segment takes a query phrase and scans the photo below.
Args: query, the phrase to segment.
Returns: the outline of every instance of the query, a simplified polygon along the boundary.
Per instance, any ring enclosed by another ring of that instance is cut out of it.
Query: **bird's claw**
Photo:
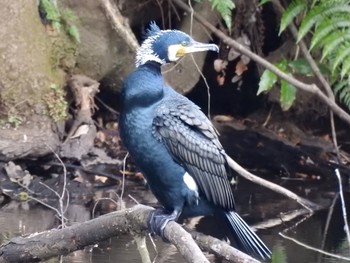
[[[153,211],[150,212],[150,215],[148,219],[148,228],[151,234],[156,234],[161,237],[164,241],[168,241],[167,240],[164,235],[164,230],[168,222],[175,220],[177,218],[173,214],[169,214],[169,212],[162,208],[158,208]]]

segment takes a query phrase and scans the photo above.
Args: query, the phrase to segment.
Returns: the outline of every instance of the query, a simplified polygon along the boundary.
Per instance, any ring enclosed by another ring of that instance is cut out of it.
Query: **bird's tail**
[[[225,216],[233,230],[233,235],[238,249],[254,257],[264,260],[271,257],[271,252],[263,242],[253,231],[237,213],[233,211],[225,212]]]

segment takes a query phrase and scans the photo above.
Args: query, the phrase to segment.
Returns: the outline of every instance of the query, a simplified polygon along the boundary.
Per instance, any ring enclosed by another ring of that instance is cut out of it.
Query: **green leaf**
[[[280,101],[281,107],[283,111],[287,111],[292,105],[296,98],[296,91],[297,91],[295,87],[284,80],[281,80],[280,99]]]
[[[60,32],[61,28],[61,26],[62,26],[60,22],[56,21],[53,21],[52,24],[51,24],[55,31],[56,30],[58,32]]]
[[[209,0],[213,8],[217,10],[223,19],[229,31],[231,31],[232,25],[232,11],[235,7],[235,5],[233,1],[231,0]]]
[[[273,0],[260,0],[260,5],[262,5],[272,1]]]
[[[307,6],[307,2],[303,0],[293,0],[289,5],[283,14],[281,20],[281,22],[279,32],[279,36],[293,20],[296,16],[300,14],[303,10],[305,10]]]
[[[275,65],[277,68],[284,72],[286,72],[288,67],[288,60],[284,58],[282,59],[276,64]]]
[[[276,82],[277,80],[277,75],[269,70],[265,70],[262,75],[260,79],[259,86],[259,90],[258,88],[257,95],[258,95],[263,92],[267,92],[270,91]]]
[[[60,14],[56,6],[49,0],[40,0],[39,6],[40,10],[42,10],[48,20],[57,21],[61,20],[60,19]]]
[[[347,31],[336,31],[328,36],[329,37],[325,38],[323,42],[324,46],[323,48],[321,61],[331,53],[343,43],[345,42],[345,43],[350,40],[350,30],[345,30]]]
[[[292,70],[293,73],[296,73],[301,74],[307,76],[312,76],[315,74],[314,73],[311,67],[307,61],[307,60],[303,58],[298,58],[300,59],[297,59],[288,63],[288,67]],[[317,65],[321,73],[326,76],[330,76],[331,75],[331,71],[329,69],[326,65],[321,63],[317,63]]]
[[[320,24],[324,17],[330,17],[335,14],[336,15],[338,15],[342,13],[350,13],[350,6],[348,3],[342,4],[335,4],[331,2],[333,1],[325,1],[327,2],[322,2],[322,4],[317,5],[311,9],[303,20],[299,29],[297,41],[299,41],[310,31],[312,27],[318,24]]]
[[[67,31],[68,35],[72,37],[76,42],[80,43],[80,34],[78,28],[74,25],[72,25],[68,27]]]
[[[325,17],[321,23],[316,25],[316,29],[313,35],[310,46],[310,50],[311,50],[319,44],[321,40],[322,40],[327,37],[329,33],[333,31],[338,30],[342,28],[350,28],[350,22],[349,17],[345,16],[341,16],[339,17],[333,17],[329,18]]]
[[[348,42],[347,45],[342,45],[338,50],[336,53],[336,55],[334,61],[332,61],[332,73],[334,74],[338,66],[346,61],[347,61],[348,64],[350,61],[348,57],[350,56],[350,45]]]
[[[289,62],[288,65],[293,71],[293,72],[301,74],[308,76],[312,76],[314,73],[309,64],[306,60],[307,59],[296,59],[296,60]]]
[[[343,78],[347,75],[349,75],[350,71],[350,59],[346,59],[343,63],[341,73],[341,78]]]
[[[271,259],[271,263],[287,263],[287,257],[286,252],[284,247],[280,245],[275,245],[273,248],[272,258]]]
[[[335,84],[333,90],[335,95],[339,95],[337,94],[347,85],[349,85],[349,81],[347,80],[342,80]]]

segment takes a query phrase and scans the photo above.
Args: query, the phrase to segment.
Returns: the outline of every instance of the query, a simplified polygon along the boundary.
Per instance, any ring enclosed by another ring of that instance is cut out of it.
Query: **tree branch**
[[[56,229],[33,234],[23,237],[17,237],[0,246],[0,263],[19,262],[36,262],[50,258],[59,255],[63,255],[118,235],[126,234],[132,231],[133,235],[145,235],[149,214],[153,209],[147,206],[139,205],[130,208],[110,213],[83,223],[74,225],[63,229]],[[184,258],[186,262],[198,263],[209,262],[189,233],[184,230],[181,226],[174,222],[169,222],[166,227],[164,233],[169,242],[175,245],[180,253]],[[240,252],[239,256],[246,259],[250,257]],[[228,257],[226,253],[220,256]],[[232,250],[231,253],[236,253],[236,250]],[[254,261],[245,261],[249,263]],[[204,244],[200,246],[206,247]],[[223,247],[225,242],[222,242]]]
[[[131,50],[136,54],[136,50],[138,49],[139,45],[129,25],[129,23],[125,23],[125,19],[120,12],[116,5],[109,0],[99,0],[101,1],[101,5],[105,12],[107,17],[110,21],[112,26],[116,31],[120,37],[124,40]]]
[[[209,252],[221,257],[225,258],[226,261],[237,263],[257,263],[261,262],[249,256],[238,250],[226,243],[216,238],[209,236],[203,234],[186,228],[187,231],[191,233],[192,236],[196,241],[201,248]]]
[[[271,190],[281,194],[290,198],[294,200],[300,204],[308,210],[312,212],[321,209],[321,206],[301,197],[287,189],[283,187],[271,182],[257,176],[249,172],[241,166],[230,157],[227,154],[226,157],[228,163],[230,167],[243,177],[250,181],[265,187]]]
[[[350,125],[350,115],[340,107],[331,99],[326,96],[315,84],[306,84],[302,82],[282,71],[269,62],[246,48],[209,23],[203,18],[199,14],[194,13],[194,18],[202,24],[212,32],[218,37],[226,44],[234,48],[241,53],[247,56],[256,62],[260,64],[277,75],[281,78],[285,80],[299,89],[315,95],[323,102],[327,104],[334,113],[345,122]],[[190,7],[180,0],[172,0],[175,4],[187,12],[191,12]]]
[[[331,87],[327,80],[325,78],[322,74],[317,64],[311,55],[306,44],[304,40],[302,38],[298,44],[304,56],[314,73],[317,78],[320,82],[326,92],[326,93],[330,100],[335,101],[335,97]],[[339,152],[335,126],[334,119],[334,115],[332,111],[330,111],[330,117],[332,137],[333,142],[338,161],[340,164],[340,154]],[[297,28],[294,23],[290,23],[288,27],[293,36],[295,40],[295,42],[298,38],[298,32]],[[278,11],[282,14],[286,11],[285,10],[281,4],[280,3],[280,2],[275,0],[273,3],[276,7]]]

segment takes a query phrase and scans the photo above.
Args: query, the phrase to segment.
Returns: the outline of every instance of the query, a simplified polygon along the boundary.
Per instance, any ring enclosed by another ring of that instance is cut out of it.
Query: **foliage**
[[[55,2],[51,0],[40,0],[39,7],[40,11],[48,22],[52,25],[53,29],[59,32],[63,28],[68,35],[76,42],[80,42],[80,35],[78,29],[75,24],[77,21],[77,16],[70,9],[66,9],[61,12],[58,8]]]
[[[350,70],[350,0],[321,0],[317,1],[293,0],[289,5],[282,16],[280,27],[280,33],[284,31],[289,24],[297,17],[302,14],[299,28],[297,41],[299,41],[309,34],[311,38],[309,49],[316,54],[321,54],[321,61],[325,67],[329,69],[327,72],[335,94],[339,97],[340,101],[346,105],[350,110],[350,86],[349,88]]]
[[[225,23],[228,29],[231,30],[232,24],[232,11],[235,7],[233,0],[209,0],[210,4],[211,2],[212,7],[218,11]],[[197,1],[201,2],[203,0],[197,0]]]
[[[3,125],[1,126],[8,124],[16,128],[17,128],[22,124],[23,120],[20,116],[16,115],[10,115],[4,120],[0,120],[0,125]]]
[[[74,13],[72,10],[66,9],[62,11],[62,21],[64,24],[66,28],[66,31],[71,38],[72,36],[72,39],[80,43],[80,35],[77,27],[75,24],[78,20],[78,18]]]
[[[51,84],[50,87],[50,92],[44,96],[46,104],[47,104],[48,112],[49,116],[51,116],[55,122],[62,120],[64,120],[67,116],[67,109],[68,105],[66,100],[65,97],[65,93],[63,89],[57,85],[55,84]]]
[[[260,5],[262,5],[272,1],[273,0],[260,0]]]
[[[60,28],[60,15],[59,11],[55,5],[50,1],[52,0],[40,0],[39,6],[39,10],[44,14],[45,14],[47,20],[50,20],[53,27],[57,30],[61,29]]]
[[[284,80],[279,80],[280,86],[280,104],[283,110],[285,111],[289,109],[292,105],[295,100],[296,96],[296,89],[295,87]],[[263,92],[267,92],[271,90],[277,81],[278,79],[276,74],[268,70],[265,70],[260,80],[258,92],[257,93],[258,95]],[[290,65],[286,59],[281,60],[276,66],[277,67],[282,71],[286,73],[288,73]]]
[[[293,0],[285,11],[282,16],[281,21],[279,32],[279,34],[281,34],[293,20],[293,19],[303,11],[304,11],[307,5],[306,1],[298,1]]]
[[[273,255],[272,253],[271,263],[287,263],[287,257],[286,252],[284,247],[280,245],[275,245],[273,249]]]

